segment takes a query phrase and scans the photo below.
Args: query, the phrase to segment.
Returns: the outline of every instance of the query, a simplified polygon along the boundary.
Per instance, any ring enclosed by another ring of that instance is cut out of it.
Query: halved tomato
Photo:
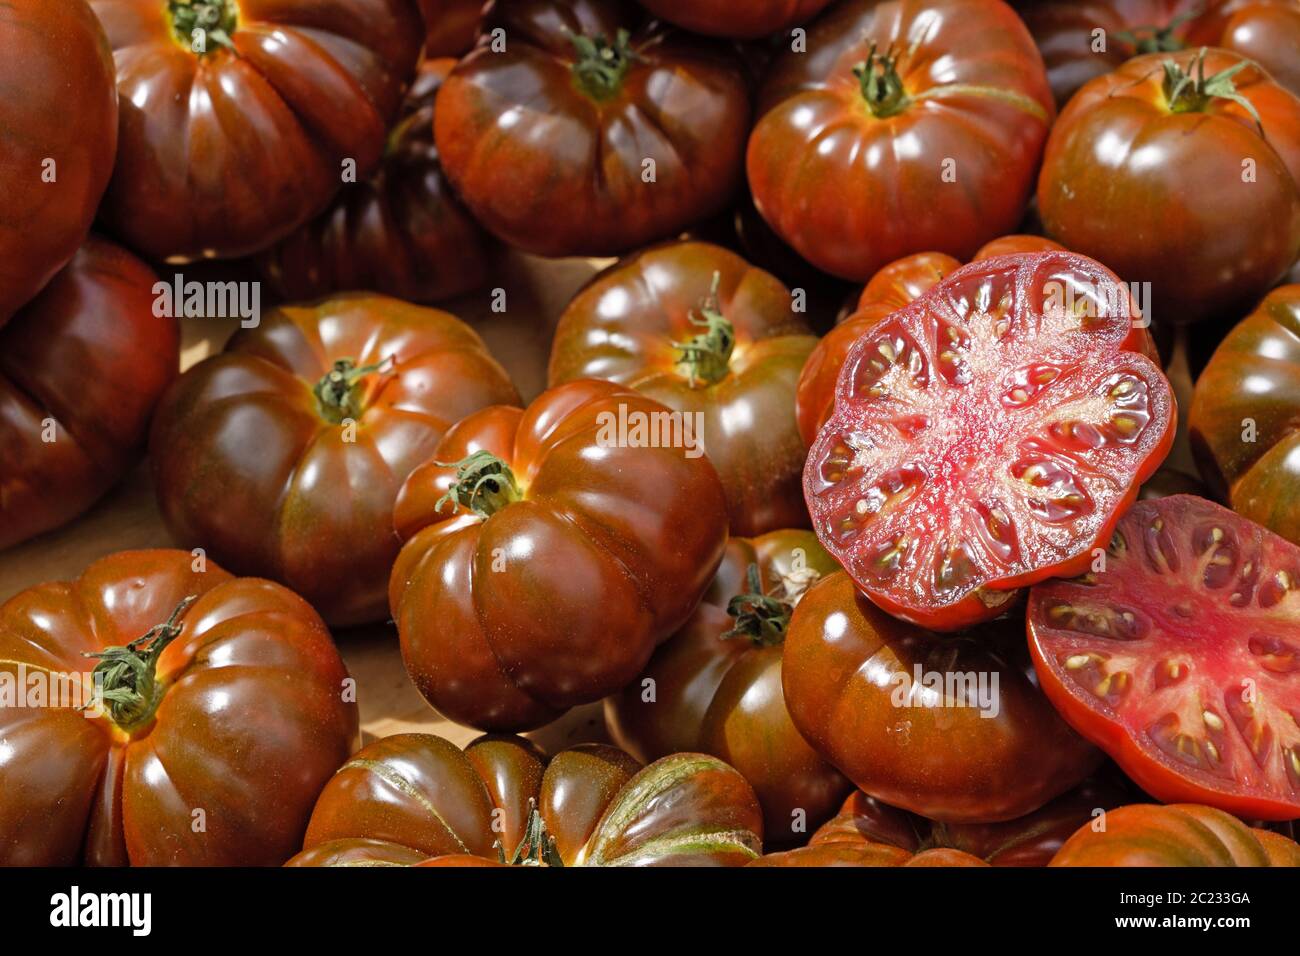
[[[1102,569],[1073,580],[1052,581],[1032,589],[1028,612],[1030,647],[1043,689],[1065,718],[1080,732],[1106,750],[1137,784],[1158,800],[1203,803],[1251,819],[1282,820],[1300,817],[1300,548],[1218,505],[1193,496],[1178,495],[1136,504],[1117,527]]]
[[[1130,319],[1135,313],[1127,288],[1099,263],[1070,253],[1048,252],[995,258],[965,267],[908,307],[871,326],[849,353],[837,383],[835,410],[811,449],[804,475],[805,496],[820,539],[876,605],[905,619],[938,630],[951,630],[999,615],[1016,589],[1057,574],[1080,573],[1172,446],[1176,410],[1170,385],[1151,358],[1151,336]]]

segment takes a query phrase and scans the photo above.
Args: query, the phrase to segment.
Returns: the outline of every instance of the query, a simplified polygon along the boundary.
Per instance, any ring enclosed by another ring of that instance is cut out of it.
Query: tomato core
[[[238,9],[235,0],[168,0],[168,10],[176,37],[181,44],[192,52],[202,55],[214,52],[221,47],[233,47],[232,36],[238,25]]]
[[[725,378],[730,369],[730,361],[735,345],[735,327],[722,315],[718,297],[720,273],[714,272],[710,294],[702,301],[699,311],[689,317],[692,324],[703,330],[685,342],[674,344],[681,355],[677,365],[680,374],[687,379],[693,387],[715,384]]]
[[[86,655],[99,660],[92,673],[104,706],[115,727],[128,734],[148,724],[152,719],[165,693],[165,688],[156,681],[157,662],[166,648],[182,631],[181,619],[198,597],[189,596],[182,600],[173,611],[167,621],[152,628],[144,635],[124,646],[108,647],[104,651]]]
[[[570,38],[577,53],[577,59],[572,68],[575,82],[581,92],[599,102],[613,98],[621,91],[623,79],[637,57],[631,46],[629,32],[625,29],[619,29],[612,44],[605,36],[589,37],[575,34]]]

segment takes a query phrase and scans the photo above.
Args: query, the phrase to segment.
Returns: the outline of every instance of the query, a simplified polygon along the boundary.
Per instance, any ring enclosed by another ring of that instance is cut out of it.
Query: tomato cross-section
[[[1249,819],[1300,819],[1300,548],[1227,509],[1195,496],[1179,495],[1136,504],[1116,528],[1103,570],[1075,579],[1048,582],[1032,589],[1028,611],[1030,647],[1044,691],[1075,729],[1106,750],[1141,787],[1161,801],[1205,803]]]
[[[894,614],[932,629],[951,630],[999,615],[1017,589],[1054,575],[1082,572],[1145,480],[1159,467],[1173,441],[1176,410],[1170,385],[1154,361],[1150,337],[1140,322],[1126,286],[1100,264],[1068,252],[1002,256],[965,267],[904,309],[871,327],[850,351],[837,383],[834,411],[811,449],[804,475],[805,496],[819,537],[874,603]]]

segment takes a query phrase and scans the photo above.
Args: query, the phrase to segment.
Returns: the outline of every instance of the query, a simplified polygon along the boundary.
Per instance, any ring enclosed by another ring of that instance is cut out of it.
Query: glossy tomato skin
[[[997,257],[965,266],[905,308],[868,322],[849,351],[836,382],[834,409],[811,448],[804,475],[805,495],[820,539],[873,602],[891,613],[930,629],[950,631],[999,616],[1020,588],[1054,575],[1081,572],[1173,444],[1176,410],[1172,389],[1155,362],[1151,337],[1139,319],[1126,285],[1098,263],[1068,252],[1043,252]]]
[[[0,446],[6,450],[0,476],[0,549],[62,524],[86,510],[134,465],[143,447],[154,406],[178,372],[179,332],[175,319],[154,315],[154,274],[146,265],[112,243],[92,236],[44,290],[0,330]],[[53,441],[47,441],[47,419],[53,422]]]
[[[27,302],[72,258],[86,237],[113,168],[117,142],[118,109],[112,56],[101,28],[85,1],[12,0],[0,8],[0,88],[5,92],[0,111],[0,196],[5,197],[0,207],[0,326]]]
[[[605,381],[583,380],[549,389],[524,411],[503,406],[485,409],[458,423],[404,485],[394,511],[395,526],[404,543],[390,580],[390,604],[408,671],[424,697],[448,719],[486,730],[524,730],[541,726],[572,706],[597,700],[622,688],[642,670],[655,647],[683,625],[711,581],[727,542],[723,488],[707,458],[686,456],[684,448],[648,446],[631,431],[620,438],[617,421],[634,422],[668,410],[638,393]],[[514,492],[480,513],[442,499],[459,484],[456,463],[479,451],[489,452],[512,475]]]
[[[7,865],[278,865],[299,846],[318,791],[355,747],[358,728],[357,704],[345,700],[348,674],[322,621],[300,597],[269,581],[237,578],[185,551],[120,552],[93,563],[76,581],[42,584],[19,594],[0,607],[0,664],[10,675],[46,670],[79,678],[95,665],[83,655],[127,644],[167,621],[184,598],[197,598],[180,619],[180,633],[163,651],[156,667],[162,699],[149,722],[129,729],[104,710],[92,718],[72,707],[0,707],[0,732],[7,742],[6,785],[0,793],[0,863]],[[205,829],[195,829],[196,810],[202,810]]]
[[[424,51],[425,57],[460,57],[472,48],[478,31],[485,0],[419,0],[420,10],[426,26],[426,37]]]
[[[762,840],[762,817],[752,789],[737,772],[719,760],[700,754],[676,754],[644,768],[627,753],[607,745],[586,744],[562,751],[549,760],[528,740],[509,736],[481,736],[462,751],[442,738],[423,734],[404,734],[376,740],[339,769],[320,794],[300,853],[287,866],[392,864],[438,866],[481,866],[498,860],[497,842],[509,858],[525,838],[532,800],[563,866],[741,866],[758,856]]]
[[[437,92],[456,61],[444,58],[423,61],[390,134],[384,157],[373,175],[364,181],[344,186],[326,211],[258,257],[261,274],[280,299],[296,301],[315,298],[338,291],[369,290],[414,302],[432,303],[473,291],[487,281],[492,243],[454,195],[442,169],[433,140],[433,117]]]
[[[858,791],[848,796],[837,815],[817,830],[806,847],[765,855],[750,866],[810,867],[815,866],[994,866],[1035,867],[1047,865],[1068,837],[1098,812],[1120,805],[1121,789],[1101,781],[1089,781],[1022,818],[993,824],[940,824],[890,806]]]
[[[354,161],[357,178],[368,175],[381,158],[388,121],[395,115],[418,55],[422,33],[417,10],[408,0],[378,0],[360,5],[351,0],[221,0],[216,5],[230,45],[208,36],[205,53],[193,52],[192,30],[162,0],[91,0],[117,59],[117,84],[121,104],[119,156],[102,211],[102,220],[132,247],[154,260],[240,257],[263,249],[319,213],[344,181],[345,161]]]
[[[812,18],[828,5],[831,0],[641,0],[642,4],[655,15],[694,32],[715,36],[742,39],[757,39],[787,30]]]
[[[1293,717],[1297,704],[1292,678],[1300,636],[1300,548],[1212,502],[1185,494],[1136,503],[1119,523],[1102,564],[1080,579],[1043,582],[1030,592],[1027,618],[1030,649],[1042,688],[1065,719],[1084,736],[1104,749],[1144,791],[1162,802],[1199,802],[1254,820],[1300,819],[1300,736]]]
[[[1099,764],[1101,755],[1068,727],[1037,688],[1020,636],[1021,622],[1009,618],[955,636],[933,634],[890,616],[859,594],[847,574],[835,573],[815,584],[797,605],[785,642],[782,673],[785,701],[795,725],[812,746],[870,796],[934,820],[958,823],[1006,821],[1030,813],[1085,779]],[[929,691],[912,683],[917,668],[955,682],[957,674],[984,675],[990,691],[996,674],[996,707],[979,707],[975,686],[956,686],[943,695],[944,706],[913,705],[907,691],[923,696]]]
[[[750,565],[759,570],[761,591],[792,607],[815,580],[839,569],[810,531],[782,530],[751,539],[732,538],[712,585],[686,625],[657,650],[641,676],[606,701],[606,723],[618,744],[644,762],[682,751],[707,752],[736,768],[753,786],[764,811],[764,831],[769,842],[791,842],[831,816],[850,787],[848,781],[809,746],[791,722],[782,694],[782,645],[744,634],[723,637],[740,622],[726,611],[733,597],[751,592],[746,578]]]
[[[723,209],[742,178],[744,140],[750,118],[749,92],[738,61],[723,44],[686,35],[653,22],[631,0],[514,0],[489,7],[478,47],[455,68],[440,94],[435,123],[436,139],[446,173],[475,217],[497,237],[526,251],[547,256],[612,256],[668,236]],[[573,36],[615,43],[621,29],[628,31],[627,48],[620,56],[626,71],[596,88],[574,73],[580,59]],[[504,30],[505,51],[494,51],[490,33]]]
[[[1207,77],[1247,62],[1233,78],[1236,91],[1258,111],[1264,137],[1249,112],[1230,99],[1210,98],[1201,110],[1172,111],[1164,88],[1166,60],[1192,71],[1199,51],[1138,57],[1082,88],[1062,113],[1049,140],[1038,187],[1038,207],[1048,234],[1074,251],[1097,258],[1125,278],[1152,283],[1152,311],[1157,322],[1184,323],[1248,307],[1281,278],[1300,253],[1300,98],[1278,85],[1253,64],[1230,52],[1209,50],[1203,64]],[[1243,168],[1243,156],[1255,160],[1249,171]]]
[[[933,249],[966,260],[986,241],[1012,231],[1023,215],[1054,109],[1040,57],[1025,27],[1006,4],[969,0],[906,0],[897,4],[849,0],[836,6],[809,28],[806,53],[787,51],[773,65],[760,96],[759,120],[750,138],[747,165],[750,185],[760,212],[781,237],[818,268],[844,278],[863,282],[888,262],[910,254]],[[870,107],[854,69],[868,59],[873,42],[878,53],[902,51],[897,65],[902,91],[888,106]]]
[[[203,547],[210,556],[236,571],[276,579],[306,597],[333,626],[381,621],[386,615],[386,582],[400,544],[392,530],[392,506],[405,477],[425,461],[451,424],[475,410],[496,403],[517,401],[517,392],[476,333],[452,315],[381,296],[350,294],[308,305],[286,306],[263,315],[258,327],[237,332],[222,352],[187,371],[164,395],[151,429],[150,457],[160,509],[170,533],[186,547]],[[313,389],[344,358],[369,373],[360,376],[344,405],[325,408]]]
[[[1048,865],[1058,867],[1227,867],[1300,866],[1300,849],[1292,840],[1264,830],[1252,829],[1230,815],[1214,808],[1192,804],[1157,805],[1135,804],[1111,810],[1106,816],[1104,830],[1095,830],[1092,823],[1084,824],[1064,845]]]
[[[1022,0],[1016,5],[1043,53],[1052,90],[1061,106],[1085,83],[1114,70],[1136,55],[1208,46],[1234,50],[1257,61],[1294,91],[1300,93],[1300,77],[1295,73],[1300,63],[1300,4],[1293,0],[1091,0],[1081,3],[1076,0]],[[1107,48],[1098,51],[1095,32],[1102,30]]]
[[[824,336],[809,357],[801,373],[796,393],[796,413],[800,434],[806,444],[811,445],[833,410],[836,383],[849,351],[860,336],[879,321],[914,301],[963,265],[954,257],[939,252],[920,252],[889,263],[873,276],[860,294],[856,309]],[[971,261],[979,261],[1003,255],[1032,252],[1065,251],[1059,244],[1040,236],[1010,235],[995,239],[979,249]]]
[[[1231,504],[1235,511],[1300,545],[1300,430],[1296,430],[1300,415],[1300,285],[1289,285],[1274,291],[1224,339],[1197,382],[1189,420],[1190,437],[1199,468],[1216,493]]]
[[[593,280],[567,307],[556,331],[548,371],[551,386],[584,378],[600,378],[626,385],[687,416],[724,485],[731,532],[742,536],[809,524],[800,481],[806,448],[799,435],[794,415],[794,394],[799,374],[817,341],[782,282],[727,250],[707,243],[688,241],[657,246],[629,257]],[[683,363],[682,347],[701,335],[704,311],[714,308],[728,326],[735,345],[715,365]],[[715,275],[719,279],[715,298],[712,287]]]

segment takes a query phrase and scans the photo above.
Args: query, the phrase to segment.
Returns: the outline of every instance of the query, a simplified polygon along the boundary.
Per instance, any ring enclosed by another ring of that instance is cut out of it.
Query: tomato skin
[[[460,57],[472,49],[478,31],[484,4],[483,0],[419,0],[419,5],[426,27],[426,37],[424,51],[425,57]]]
[[[952,256],[936,252],[921,252],[889,263],[873,276],[861,293],[856,309],[821,339],[802,370],[796,392],[796,412],[800,433],[806,445],[811,445],[833,410],[836,383],[848,353],[861,334],[884,318],[914,301],[963,264]],[[971,261],[975,262],[1010,254],[1066,250],[1058,244],[1045,238],[1025,235],[1010,235],[995,239],[979,249]]]
[[[837,816],[818,829],[805,848],[765,855],[750,866],[996,866],[1045,867],[1078,826],[1092,819],[1097,808],[1108,810],[1121,802],[1119,789],[1099,781],[1090,781],[1023,817],[994,824],[939,824],[889,806],[857,790],[846,799]]]
[[[785,699],[793,722],[810,744],[870,796],[931,819],[952,822],[994,822],[1024,816],[1079,783],[1098,765],[1101,756],[1060,719],[1034,684],[1033,673],[1019,640],[1019,620],[997,622],[959,636],[933,634],[886,614],[857,592],[848,574],[837,573],[824,578],[805,594],[795,611],[785,643],[782,674]],[[975,706],[929,707],[893,703],[902,692],[897,674],[913,676],[916,665],[937,673],[972,672],[998,675],[1000,705],[997,715],[985,718]]]
[[[759,120],[750,138],[747,163],[750,186],[761,214],[784,240],[820,269],[846,279],[864,281],[891,260],[930,249],[967,259],[986,241],[1014,230],[1024,212],[1054,109],[1039,55],[1024,25],[1005,4],[971,0],[910,0],[888,5],[865,0],[849,0],[834,7],[808,29],[808,54],[786,51],[774,64],[760,96]],[[908,100],[898,113],[878,118],[868,106],[854,68],[867,60],[873,41],[878,51],[904,50],[898,72]],[[955,162],[961,187],[942,179],[947,161]],[[944,91],[944,84],[960,84],[965,92]]]
[[[51,3],[46,0],[12,0],[0,8],[0,89],[5,90],[0,116],[0,196],[5,197],[0,207],[0,327],[71,259],[86,238],[112,171],[117,145],[118,110],[113,61],[102,30],[84,0]],[[57,186],[42,180],[50,170],[57,176]]]
[[[343,765],[322,790],[300,852],[286,866],[379,864],[441,866],[484,866],[496,862],[498,840],[508,857],[524,838],[532,800],[564,866],[736,866],[755,858],[761,849],[763,820],[751,788],[734,769],[703,754],[675,754],[644,768],[629,755],[609,745],[586,744],[567,749],[548,760],[529,740],[510,736],[481,736],[462,751],[444,739],[427,734],[403,734],[376,740]],[[674,847],[689,835],[689,847]]]
[[[435,98],[455,60],[433,58],[422,63],[392,131],[383,160],[369,179],[344,186],[326,211],[257,257],[262,277],[282,300],[301,301],[340,291],[363,289],[426,304],[451,298],[480,288],[488,276],[492,242],[453,194],[440,165],[432,133]]]
[[[38,296],[0,330],[0,446],[6,450],[0,472],[0,550],[62,524],[88,509],[131,468],[143,447],[155,404],[179,371],[179,331],[175,319],[153,315],[155,275],[144,263],[107,241],[92,236]],[[46,416],[56,421],[55,441],[43,441]]]
[[[713,36],[742,39],[757,39],[787,30],[814,17],[829,4],[830,0],[641,0],[642,5],[655,15],[694,32]]]
[[[1295,582],[1300,579],[1300,549],[1220,506],[1193,496],[1179,495],[1136,503],[1119,524],[1100,569],[1081,579],[1048,581],[1031,589],[1027,614],[1029,647],[1042,689],[1071,727],[1106,751],[1136,784],[1159,801],[1204,803],[1249,819],[1284,820],[1300,818],[1300,739],[1294,731],[1286,654],[1300,639]],[[1217,641],[1239,640],[1241,648],[1221,649]]]
[[[1120,275],[1152,282],[1153,315],[1158,322],[1186,323],[1249,306],[1281,278],[1300,253],[1300,98],[1276,84],[1252,64],[1232,78],[1238,92],[1257,109],[1268,140],[1261,138],[1253,119],[1240,105],[1225,99],[1212,99],[1202,111],[1171,112],[1163,86],[1165,60],[1190,70],[1199,51],[1138,57],[1082,88],[1061,114],[1049,140],[1038,188],[1039,210],[1047,233],[1074,251],[1097,258]],[[1211,49],[1204,58],[1207,77],[1244,62],[1235,54]],[[1243,179],[1242,156],[1256,159],[1254,180]]]
[[[258,327],[239,331],[222,352],[187,371],[164,395],[151,428],[150,457],[160,510],[171,535],[186,547],[200,546],[228,568],[281,581],[308,599],[331,624],[342,626],[384,619],[388,576],[400,544],[392,530],[392,508],[403,480],[429,456],[452,423],[479,408],[518,399],[516,390],[474,331],[450,314],[379,296],[351,294],[307,305],[287,306],[264,314]],[[323,409],[312,390],[340,359],[351,359],[361,368],[396,362],[362,377],[354,391],[356,406],[336,422]]]
[[[627,385],[702,424],[697,436],[724,484],[731,532],[743,536],[810,524],[801,489],[806,447],[800,438],[793,411],[796,381],[817,340],[793,306],[792,294],[774,277],[749,265],[740,256],[712,244],[691,241],[666,244],[638,253],[603,272],[575,297],[558,322],[547,377],[551,386],[584,378],[599,378]],[[713,276],[719,277],[717,310],[732,328],[735,346],[714,380],[696,378],[679,363],[683,354],[678,347],[701,333],[701,311],[710,300]]]
[[[1289,285],[1271,292],[1257,308],[1224,339],[1197,382],[1189,419],[1190,436],[1199,469],[1216,493],[1232,503],[1233,510],[1300,545],[1300,460],[1294,451],[1300,444],[1296,423],[1300,412],[1300,285]],[[1253,423],[1253,434],[1246,436],[1248,423]]]
[[[407,669],[424,697],[448,719],[489,731],[524,730],[540,726],[574,705],[595,701],[622,688],[642,670],[656,646],[684,624],[710,583],[727,543],[723,487],[706,457],[687,458],[682,448],[640,446],[605,433],[607,418],[632,421],[667,409],[638,393],[607,382],[584,379],[548,390],[525,411],[506,407],[487,408],[458,423],[402,488],[394,513],[395,528],[405,543],[391,574],[390,603]],[[484,516],[438,503],[457,482],[455,463],[482,449],[500,458],[514,475],[518,497]]]
[[[234,578],[209,561],[200,572],[189,552],[161,550],[117,553],[93,563],[76,581],[43,584],[18,594],[0,608],[0,666],[15,676],[17,666],[81,675],[94,666],[82,655],[139,638],[167,619],[186,596],[199,597],[181,619],[182,631],[159,657],[157,675],[164,695],[150,722],[128,732],[107,713],[92,717],[67,707],[0,707],[0,729],[9,747],[7,784],[0,793],[0,863],[7,865],[278,865],[299,846],[318,790],[355,747],[358,731],[357,704],[343,700],[347,672],[322,621],[300,597],[269,581]],[[195,808],[204,809],[206,831],[193,829]]]
[[[368,175],[381,158],[388,121],[395,115],[418,55],[422,31],[415,6],[407,0],[374,0],[362,6],[351,0],[291,0],[227,3],[221,8],[234,18],[230,49],[212,40],[206,53],[197,54],[179,40],[167,3],[156,0],[90,0],[118,60],[117,86],[121,106],[118,160],[100,216],[128,245],[156,261],[243,256],[267,247],[319,213],[340,187],[342,162],[354,159],[358,178]]]
[[[643,762],[686,750],[708,753],[736,768],[753,786],[764,811],[764,828],[768,841],[787,842],[797,836],[792,830],[793,813],[802,809],[805,823],[814,827],[829,817],[850,788],[848,781],[808,746],[791,721],[784,703],[781,680],[782,652],[780,644],[766,644],[746,636],[721,637],[738,622],[726,612],[732,597],[749,592],[746,574],[751,564],[759,569],[762,592],[794,603],[811,581],[839,569],[810,531],[782,530],[751,539],[732,538],[711,587],[686,625],[658,648],[640,677],[606,700],[606,722],[615,741]],[[653,681],[655,700],[645,701],[645,681]]]
[[[750,108],[747,84],[731,51],[720,43],[692,37],[650,21],[630,0],[514,0],[487,8],[480,45],[457,65],[441,92],[435,119],[436,140],[446,173],[469,209],[488,230],[513,246],[544,256],[611,256],[669,236],[723,208],[740,181]],[[594,97],[574,74],[578,57],[572,36],[614,40],[619,30],[630,31],[626,72],[608,92]],[[502,28],[509,39],[505,52],[492,51],[490,31]],[[653,181],[646,182],[645,160],[655,160]]]
[[[1017,7],[1041,49],[1056,102],[1062,106],[1085,83],[1118,68],[1138,53],[1166,52],[1208,46],[1232,50],[1256,60],[1294,92],[1300,93],[1300,76],[1295,73],[1300,47],[1300,4],[1293,0],[1091,0],[1085,4],[1072,0],[1021,0]],[[1103,30],[1107,41],[1105,52],[1094,49],[1094,33]],[[1137,30],[1141,48],[1120,34]],[[1163,38],[1149,28],[1165,32]]]
[[[1157,805],[1135,804],[1108,811],[1104,831],[1095,831],[1091,822],[1080,827],[1048,864],[1053,867],[1173,867],[1300,866],[1300,848],[1292,841],[1264,830],[1251,829],[1232,816],[1214,808],[1192,804]]]

